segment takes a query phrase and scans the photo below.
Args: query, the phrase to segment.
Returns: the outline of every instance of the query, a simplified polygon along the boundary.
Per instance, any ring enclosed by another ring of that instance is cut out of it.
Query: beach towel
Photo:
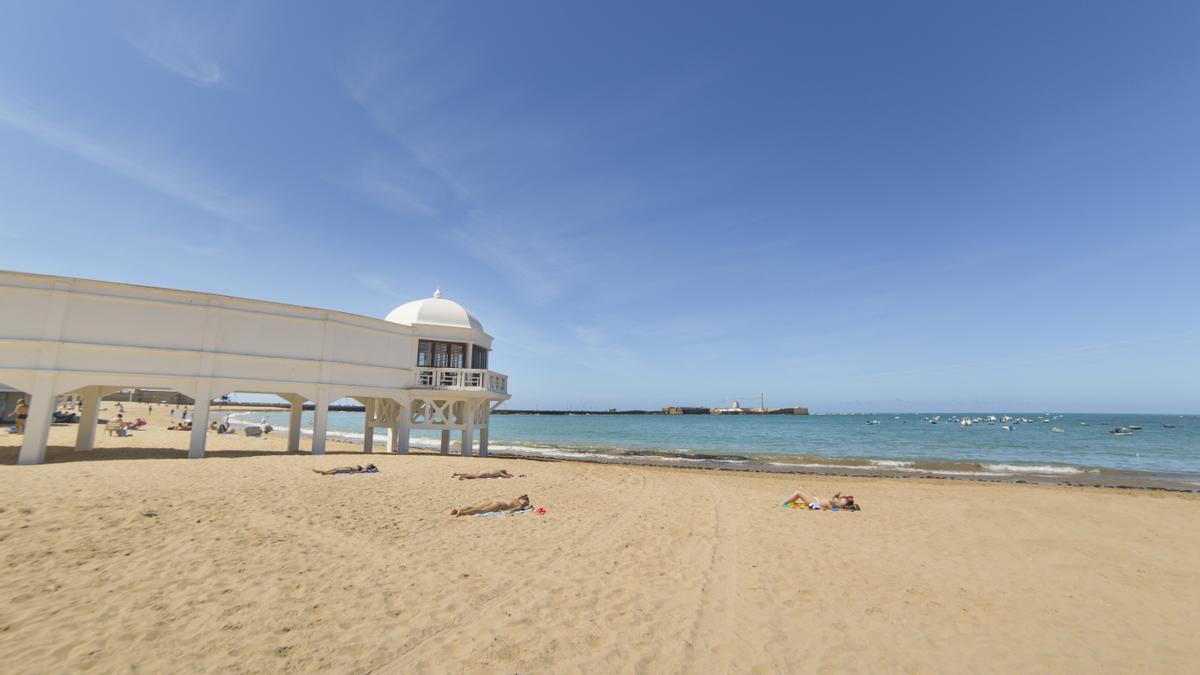
[[[475,514],[476,517],[487,517],[507,515],[517,515],[532,512],[534,509],[530,506],[514,511],[509,512],[499,511],[494,511]]]
[[[810,505],[802,503],[781,503],[779,507],[787,509],[812,510],[820,511],[825,509],[813,509]],[[853,510],[847,509],[843,509],[836,507],[834,507],[828,510],[835,511],[840,511],[853,512]]]

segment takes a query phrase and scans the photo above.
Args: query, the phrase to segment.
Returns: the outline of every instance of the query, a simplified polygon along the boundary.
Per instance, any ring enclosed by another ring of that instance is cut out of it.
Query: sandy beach
[[[364,456],[357,446],[331,442],[326,456],[283,453],[285,439],[210,434],[206,460],[183,460],[188,435],[165,430],[165,410],[157,406],[149,429],[124,439],[97,433],[97,449],[82,458],[71,450],[76,425],[55,425],[46,465],[14,466],[19,437],[0,431],[0,658],[7,672],[325,671],[391,672],[1182,672],[1194,669],[1200,648],[1200,495],[1131,490],[940,481],[817,477],[420,454]],[[778,506],[799,483],[818,492],[852,492],[865,509],[857,513],[807,512]],[[452,518],[450,507],[525,494],[546,514]],[[369,461],[382,469],[377,475],[319,476],[310,470]],[[504,467],[523,478],[457,482],[451,472]],[[132,405],[125,417],[144,416],[144,406]]]

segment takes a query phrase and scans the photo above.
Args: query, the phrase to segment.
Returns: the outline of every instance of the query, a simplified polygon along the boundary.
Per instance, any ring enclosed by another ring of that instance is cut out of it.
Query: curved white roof
[[[406,325],[431,325],[470,329],[483,332],[482,324],[463,307],[457,303],[443,298],[439,288],[432,297],[406,303],[392,310],[386,317],[386,321]]]

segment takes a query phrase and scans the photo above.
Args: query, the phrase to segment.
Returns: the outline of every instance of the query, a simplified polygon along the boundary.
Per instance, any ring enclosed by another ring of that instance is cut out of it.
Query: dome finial
[[[440,288],[440,286],[438,286],[435,290],[433,297],[439,299],[443,298],[442,297],[442,292]]]

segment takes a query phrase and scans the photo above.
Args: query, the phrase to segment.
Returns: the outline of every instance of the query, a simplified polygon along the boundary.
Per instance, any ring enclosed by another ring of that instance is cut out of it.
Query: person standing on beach
[[[23,434],[24,432],[29,409],[24,399],[18,399],[15,410],[16,423],[17,434]]]

